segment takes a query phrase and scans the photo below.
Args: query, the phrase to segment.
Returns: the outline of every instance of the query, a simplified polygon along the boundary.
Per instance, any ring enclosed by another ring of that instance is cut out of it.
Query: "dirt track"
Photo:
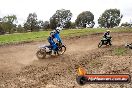
[[[37,42],[25,44],[8,46],[0,47],[0,88],[21,88],[19,87],[26,88],[77,88],[125,88],[122,86],[126,86],[126,88],[131,88],[131,84],[122,84],[118,85],[114,84],[92,84],[88,85],[80,86],[76,83],[76,76],[77,72],[76,71],[79,65],[83,66],[87,69],[88,73],[128,73],[132,74],[132,70],[131,59],[132,59],[131,54],[130,54],[126,56],[116,57],[118,56],[112,56],[110,51],[115,48],[122,45],[126,42],[132,42],[132,33],[114,33],[112,34],[113,40],[113,45],[112,47],[102,48],[98,49],[97,46],[98,42],[99,42],[102,35],[103,34],[95,34],[87,36],[77,37],[64,39],[64,41],[63,41],[66,45],[67,46],[67,50],[63,56],[57,57],[49,57],[43,60],[38,60],[35,55],[36,52],[38,47],[39,46],[43,44],[43,42]]]

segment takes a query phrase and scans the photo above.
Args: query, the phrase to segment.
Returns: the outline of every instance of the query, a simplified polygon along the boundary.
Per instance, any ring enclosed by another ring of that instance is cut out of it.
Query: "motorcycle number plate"
[[[46,52],[50,52],[50,50],[47,46],[46,48],[45,46]]]

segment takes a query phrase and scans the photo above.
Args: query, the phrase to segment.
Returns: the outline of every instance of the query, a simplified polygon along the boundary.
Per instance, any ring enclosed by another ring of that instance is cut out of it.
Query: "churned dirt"
[[[65,55],[54,57],[48,57],[44,59],[41,60],[37,59],[35,54],[38,49],[38,46],[45,44],[49,44],[48,43],[47,41],[40,42],[36,42],[24,44],[3,46],[0,47],[0,88],[132,88],[132,83],[120,84],[87,84],[83,86],[78,85],[76,81],[77,74],[77,70],[79,66],[86,68],[87,72],[87,73],[98,74],[98,73],[103,74],[120,74],[127,73],[131,75],[132,75],[132,51],[128,49],[126,54],[124,55],[118,56],[114,54],[114,49],[120,47],[124,47],[123,45],[128,42],[132,42],[132,33],[112,33],[112,38],[113,36],[112,42],[113,46],[109,47],[105,47],[99,48],[97,46],[100,41],[102,34],[92,34],[87,36],[64,38],[63,41],[67,48],[67,51],[63,54]]]

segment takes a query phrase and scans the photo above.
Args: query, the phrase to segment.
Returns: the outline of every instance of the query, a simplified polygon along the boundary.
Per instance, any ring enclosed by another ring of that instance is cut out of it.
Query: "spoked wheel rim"
[[[36,56],[40,59],[41,59],[45,58],[46,54],[46,51],[43,49],[41,49],[37,51]]]
[[[98,48],[100,48],[102,45],[102,41],[98,44]]]
[[[65,50],[66,52],[66,47],[65,46],[61,47],[58,51],[59,56],[60,55],[64,54]]]

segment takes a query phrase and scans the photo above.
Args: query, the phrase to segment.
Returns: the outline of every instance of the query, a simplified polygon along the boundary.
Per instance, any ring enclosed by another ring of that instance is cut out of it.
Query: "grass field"
[[[35,32],[21,33],[8,34],[4,35],[0,35],[0,45],[13,43],[26,42],[35,41],[46,40],[49,35],[50,31],[41,31],[39,32]],[[105,32],[106,29],[102,29],[97,28],[93,29],[77,29],[65,30],[61,31],[61,37],[69,37],[69,36],[71,37],[85,35],[96,33],[101,33]],[[114,29],[110,29],[112,33],[113,32],[132,32],[132,29],[128,28],[127,29],[125,28],[120,28],[116,29],[116,28]]]

